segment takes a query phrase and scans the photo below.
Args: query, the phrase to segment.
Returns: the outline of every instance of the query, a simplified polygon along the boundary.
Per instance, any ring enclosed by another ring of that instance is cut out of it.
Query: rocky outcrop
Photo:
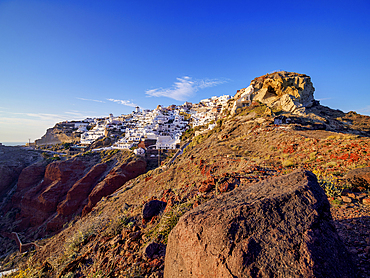
[[[310,172],[301,170],[288,175],[255,184],[247,188],[239,188],[199,206],[184,215],[170,233],[166,253],[164,277],[294,277],[354,277],[356,273],[349,254],[340,240],[332,223],[329,203],[315,176]]]
[[[19,175],[22,170],[22,165],[6,165],[2,164],[4,165],[0,165],[0,178],[1,176],[0,183],[0,197],[5,192],[9,190],[11,186],[11,185],[15,183]]]
[[[33,226],[41,225],[44,221],[56,211],[58,205],[65,197],[67,193],[76,181],[83,176],[86,166],[84,162],[80,159],[76,158],[71,160],[54,162],[48,165],[47,165],[43,181],[39,184],[32,187],[23,196],[21,203],[21,212],[19,217],[23,219],[23,228],[29,224]]]
[[[0,146],[0,197],[4,194],[9,191],[11,187],[15,185],[17,181],[19,176],[23,169],[31,164],[36,162],[42,160],[42,156],[34,151],[30,150],[20,147],[16,147]]]
[[[59,204],[57,209],[58,213],[64,216],[68,216],[79,211],[77,210],[81,209],[81,206],[87,199],[92,190],[99,180],[103,175],[107,168],[107,164],[105,163],[94,165],[91,169],[83,178],[76,182],[68,192],[65,200]]]
[[[91,193],[88,198],[89,202],[84,208],[81,215],[86,215],[95,205],[98,202],[105,196],[111,194],[124,184],[126,182],[131,179],[136,177],[141,174],[143,174],[146,170],[146,162],[140,159],[139,160],[131,161],[129,163],[121,165],[121,166],[111,170],[104,180],[98,184],[96,186]]]
[[[108,167],[107,163],[101,163],[92,167],[88,173],[75,183],[67,193],[66,198],[58,205],[56,214],[53,218],[48,221],[47,226],[47,231],[56,231],[62,228],[65,223],[71,220],[73,216],[81,213],[83,207],[87,204],[89,195],[100,179],[102,179]]]
[[[310,107],[314,105],[314,88],[310,77],[304,74],[293,73],[293,72],[280,71],[254,79],[251,83],[254,89],[252,96],[252,100],[257,100],[268,105],[270,107],[280,108],[284,111],[289,112],[304,111],[303,107]]]
[[[302,114],[305,112],[305,108],[311,107],[316,103],[314,99],[314,88],[310,77],[304,74],[293,73],[293,72],[280,71],[274,73],[265,75],[252,80],[250,86],[247,88],[239,90],[234,97],[235,102],[231,112],[233,114],[240,108],[247,106],[252,101],[259,101],[274,109],[297,114]]]
[[[14,165],[19,166],[12,177],[10,170],[14,170],[9,163],[5,164],[7,171],[3,171],[2,181],[8,181],[7,188],[12,184],[13,191],[9,192],[9,200],[0,204],[5,210],[16,216],[14,225],[16,231],[23,231],[28,228],[35,232],[39,231],[54,232],[59,230],[75,216],[81,213],[84,207],[86,207],[84,214],[91,210],[101,198],[112,193],[127,181],[138,176],[146,171],[146,163],[142,160],[131,160],[127,157],[118,156],[106,163],[98,163],[102,160],[100,155],[86,156],[80,156],[64,161],[56,161],[49,164],[37,153],[31,160],[21,157],[25,163],[11,160],[11,156],[6,157]],[[26,168],[27,163],[37,161]],[[114,168],[116,163],[121,165]],[[44,236],[43,232],[37,236]],[[10,174],[9,178],[4,174]]]
[[[37,185],[44,177],[46,166],[47,165],[45,161],[41,161],[39,162],[31,165],[22,170],[22,171],[19,177],[17,185],[17,192],[22,191],[26,189],[26,190],[33,186]]]
[[[47,164],[46,161],[41,161],[39,162],[31,165],[23,169],[20,175],[19,176],[17,184],[17,189],[15,193],[12,198],[12,203],[16,206],[20,208],[21,208],[21,204],[23,196],[25,196],[30,189],[35,187],[39,185],[41,182],[43,180]]]
[[[40,138],[42,139],[35,140],[35,144],[39,146],[42,145],[47,145],[64,143],[68,143],[79,142],[80,140],[80,133],[76,133],[73,129],[69,128],[64,128],[60,125],[57,124],[57,125],[52,128],[47,129],[46,133]]]

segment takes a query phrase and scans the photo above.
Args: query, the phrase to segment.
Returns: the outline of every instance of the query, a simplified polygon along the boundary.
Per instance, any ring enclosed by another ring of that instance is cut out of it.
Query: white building
[[[81,144],[88,145],[99,139],[104,137],[105,135],[105,126],[103,125],[96,125],[92,130],[85,132],[81,134]]]
[[[232,114],[235,114],[238,108],[242,108],[249,105],[251,101],[251,95],[254,91],[254,89],[252,85],[251,85],[244,89],[244,93],[243,91],[240,96],[234,103],[233,107],[231,111]]]
[[[156,145],[156,149],[176,149],[180,144],[180,139],[175,139],[170,136],[158,136],[157,139]]]
[[[136,155],[140,155],[141,156],[145,154],[145,150],[142,148],[140,147],[136,149],[135,148],[134,152]]]

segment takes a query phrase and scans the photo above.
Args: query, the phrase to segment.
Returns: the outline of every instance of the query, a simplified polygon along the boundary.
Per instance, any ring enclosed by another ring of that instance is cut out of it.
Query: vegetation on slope
[[[42,249],[24,256],[16,254],[7,257],[2,264],[20,269],[16,277],[163,277],[164,253],[160,250],[153,256],[144,255],[147,245],[154,243],[165,247],[168,235],[179,219],[186,211],[237,187],[245,187],[252,183],[290,172],[295,169],[303,167],[316,173],[321,184],[329,197],[337,198],[343,190],[361,191],[367,193],[370,188],[354,188],[341,178],[348,170],[361,167],[370,166],[370,138],[331,132],[320,130],[294,130],[288,125],[274,125],[272,113],[266,113],[266,107],[257,104],[238,112],[236,116],[218,122],[215,129],[194,137],[193,131],[189,131],[185,139],[194,138],[182,154],[173,164],[152,170],[123,185],[119,191],[100,201],[91,213],[83,218],[78,217],[68,224],[62,232],[51,238],[39,241]],[[154,199],[166,202],[167,206],[161,214],[146,222],[142,217],[142,209],[144,204]],[[110,159],[110,153],[105,153],[103,159]]]

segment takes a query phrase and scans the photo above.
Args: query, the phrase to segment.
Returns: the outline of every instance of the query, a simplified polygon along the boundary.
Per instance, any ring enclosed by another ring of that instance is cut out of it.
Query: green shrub
[[[164,243],[168,244],[167,243],[168,239],[168,236],[171,231],[176,225],[181,216],[192,208],[192,202],[189,202],[185,203],[176,205],[170,210],[164,213],[160,219],[159,223],[150,231],[149,232],[148,237],[152,238],[156,238],[158,235],[162,235],[164,239]]]
[[[126,226],[130,223],[129,219],[125,216],[121,216],[117,218],[112,220],[111,218],[107,224],[107,226],[105,230],[104,229],[104,234],[107,236],[114,236],[120,233],[125,226]]]
[[[340,196],[343,190],[343,187],[339,182],[338,178],[332,175],[329,175],[320,171],[321,170],[314,170],[313,172],[316,176],[319,184],[324,190],[327,197],[333,197],[335,198]]]
[[[284,160],[282,164],[283,167],[293,167],[295,164],[295,162],[291,160]]]

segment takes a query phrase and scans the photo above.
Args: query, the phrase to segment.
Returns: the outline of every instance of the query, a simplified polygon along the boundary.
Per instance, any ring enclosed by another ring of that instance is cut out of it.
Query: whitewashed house
[[[85,132],[81,134],[81,144],[86,145],[88,145],[99,139],[104,137],[105,135],[106,130],[104,125],[96,125],[92,130]]]

